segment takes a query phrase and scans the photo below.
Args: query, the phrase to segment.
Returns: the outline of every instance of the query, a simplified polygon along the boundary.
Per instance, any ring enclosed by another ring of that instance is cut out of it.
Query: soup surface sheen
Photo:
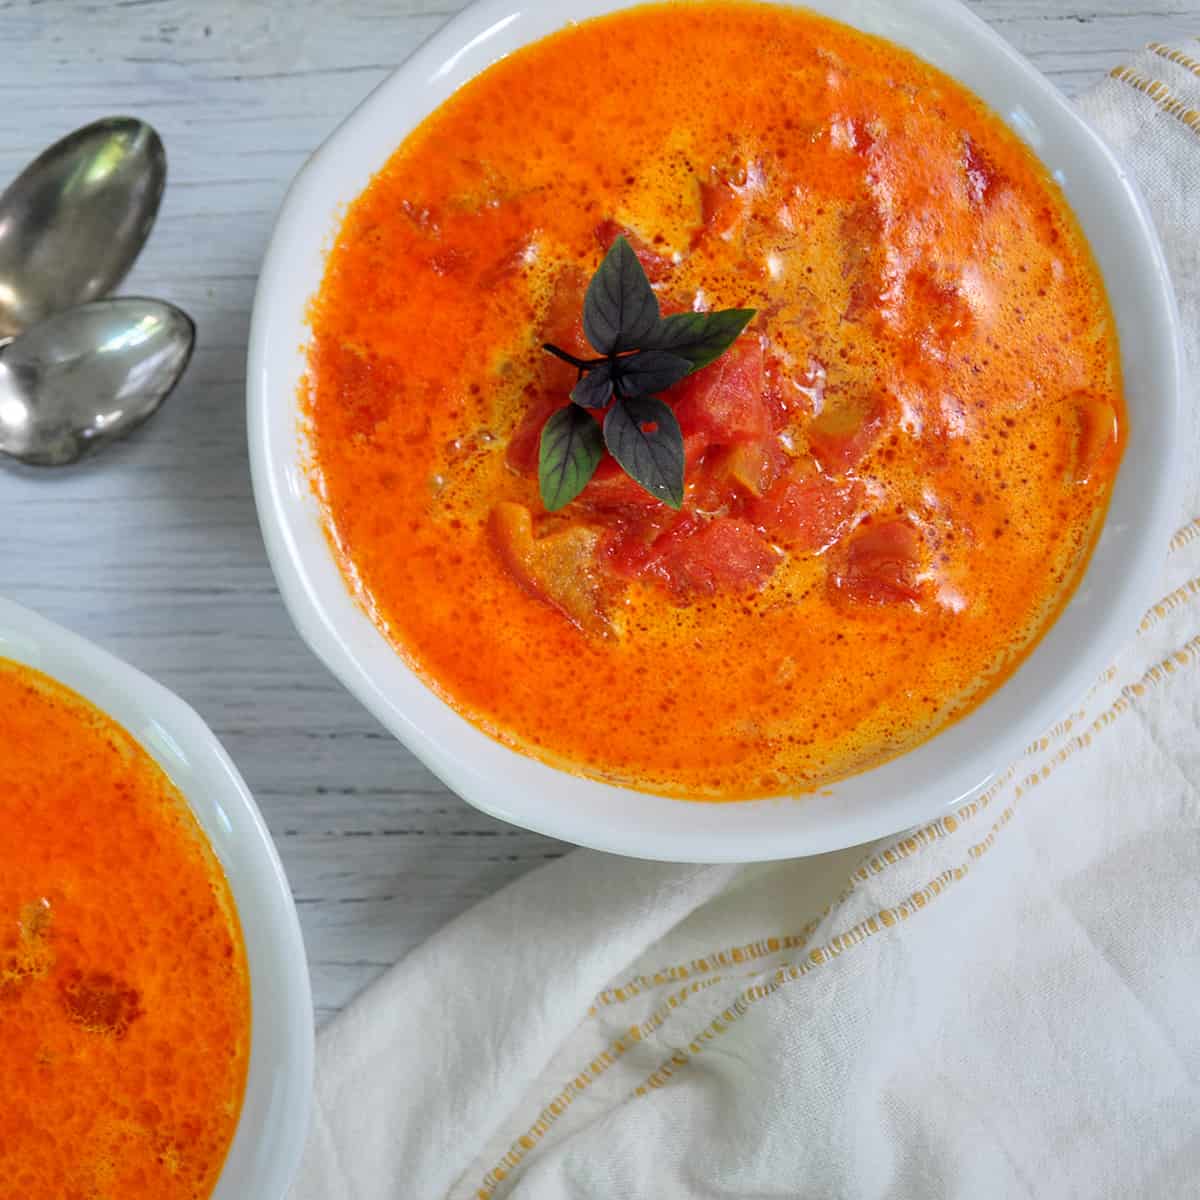
[[[250,1007],[249,980],[237,917],[224,875],[192,814],[160,768],[123,729],[77,695],[39,673],[0,658],[0,1077],[0,1196],[37,1200],[204,1200],[216,1185],[240,1112],[249,1056]]]
[[[1117,343],[1101,280],[1062,194],[1027,148],[965,88],[897,47],[801,10],[731,2],[641,7],[566,29],[503,60],[466,85],[413,132],[346,213],[314,303],[306,395],[314,479],[347,580],[394,646],[446,700],[496,738],[560,766],[656,792],[705,800],[807,790],[911,748],[974,706],[1014,669],[1075,586],[1100,524],[1125,438]],[[579,323],[584,285],[618,232],[630,237],[665,310],[754,307],[759,313],[726,356],[665,393],[686,436],[687,490],[682,514],[671,513],[605,463],[579,498],[555,515],[543,511],[536,478],[537,439],[548,414],[565,403],[575,372],[540,350],[546,340],[586,354]]]

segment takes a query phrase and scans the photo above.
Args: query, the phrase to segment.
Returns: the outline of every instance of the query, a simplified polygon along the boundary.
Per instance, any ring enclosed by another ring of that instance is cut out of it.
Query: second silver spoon
[[[86,453],[127,434],[150,417],[158,409],[185,370],[196,337],[193,322],[183,311],[162,301],[131,297],[94,302],[53,316],[0,349],[0,452],[35,466],[58,466],[72,463]]]

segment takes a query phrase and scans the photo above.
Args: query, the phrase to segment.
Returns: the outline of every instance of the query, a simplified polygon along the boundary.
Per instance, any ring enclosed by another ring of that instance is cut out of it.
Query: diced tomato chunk
[[[555,276],[542,328],[544,341],[549,341],[573,352],[584,353],[588,349],[582,326],[582,312],[588,281],[582,269],[574,265],[567,265],[560,268]]]
[[[842,474],[858,463],[876,441],[884,426],[886,413],[885,404],[879,396],[863,399],[842,399],[829,405],[809,426],[807,431],[810,451],[827,474]]]
[[[609,515],[608,532],[599,552],[609,569],[618,577],[631,580],[641,578],[661,553],[661,547],[657,545],[660,537],[674,526],[688,521],[688,528],[695,528],[697,523],[693,516],[684,516],[661,505],[656,509],[629,509]]]
[[[625,473],[616,461],[608,455],[601,459],[592,478],[581,492],[579,498],[581,502],[601,509],[631,507],[658,507],[663,503]]]
[[[625,473],[614,458],[606,453],[601,459],[592,478],[579,495],[578,501],[595,509],[648,508],[664,507],[660,501]],[[537,475],[540,452],[541,433],[549,417],[568,401],[564,396],[538,393],[510,439],[506,451],[506,459],[511,468],[523,476],[530,477]],[[685,465],[685,483],[695,483],[697,465],[708,444],[707,437],[692,432],[684,437]],[[599,420],[604,416],[601,410],[592,410],[592,415]]]
[[[693,244],[710,235],[725,237],[731,234],[747,211],[747,200],[762,187],[762,166],[757,160],[747,164],[722,168],[714,165],[710,170],[708,180],[700,180],[701,224],[693,236]]]
[[[613,509],[626,507],[643,508],[665,507],[659,500],[628,475],[610,455],[605,454],[598,465],[594,475],[578,496],[581,502],[599,509]],[[696,465],[708,444],[703,436],[692,433],[684,435],[685,473],[685,485],[694,481]]]
[[[538,467],[542,429],[551,415],[568,401],[568,397],[560,393],[538,392],[533,398],[528,409],[509,440],[506,450],[506,458],[509,465],[521,475],[528,476],[536,474]]]
[[[603,632],[608,628],[604,583],[596,553],[604,534],[598,530],[581,524],[573,524],[541,537],[535,537],[530,510],[523,505],[505,501],[496,505],[490,514],[489,529],[494,544],[505,566],[520,585],[532,594],[556,608],[582,629],[589,632]]]
[[[652,581],[664,585],[681,600],[728,590],[752,590],[762,585],[778,566],[778,557],[759,532],[747,521],[726,516],[709,520],[689,512],[675,513],[662,509],[622,520],[611,527],[600,552],[610,572],[619,578]]]
[[[682,596],[712,594],[720,590],[751,590],[760,587],[770,576],[778,564],[778,558],[760,534],[749,522],[731,518],[719,518],[702,524],[692,517],[686,516],[654,545],[658,556],[648,569],[663,578],[674,592]]]
[[[710,233],[720,235],[733,227],[739,214],[738,195],[728,180],[715,174],[712,180],[700,182],[701,213],[702,233]]]
[[[763,359],[761,345],[756,337],[741,338],[715,362],[689,376],[668,393],[668,398],[673,399],[676,416],[684,433],[695,432],[706,434],[712,443],[724,444],[760,440],[769,433],[768,415],[763,395]]]
[[[919,600],[921,593],[918,577],[921,565],[921,539],[915,528],[906,520],[890,520],[868,526],[850,541],[845,558],[830,571],[829,581],[834,593],[852,601],[870,604],[881,604]]]
[[[592,352],[583,333],[582,314],[588,279],[578,266],[568,265],[560,268],[554,277],[546,312],[541,326],[539,341],[550,343],[579,356],[589,356]],[[538,383],[545,390],[562,394],[564,401],[577,379],[577,370],[568,363],[545,353],[539,360]]]
[[[769,438],[759,441],[736,443],[717,457],[712,466],[711,473],[717,481],[730,483],[753,497],[761,497],[766,494],[790,462],[787,453],[776,439]]]
[[[637,234],[610,218],[597,225],[595,235],[602,249],[606,252],[618,236],[622,235],[628,240],[644,271],[651,283],[661,282],[675,266],[670,257],[655,250]]]
[[[766,496],[748,505],[747,516],[773,539],[798,551],[821,551],[833,544],[848,528],[861,504],[865,489],[861,482],[813,474],[806,478],[786,477],[778,482]]]
[[[772,574],[778,562],[777,556],[754,527],[744,520],[725,517],[707,520],[687,512],[680,514],[647,514],[644,518],[623,523],[611,532],[601,552],[614,574],[627,579],[655,580],[664,584],[680,598],[732,589],[740,590],[757,588]]]

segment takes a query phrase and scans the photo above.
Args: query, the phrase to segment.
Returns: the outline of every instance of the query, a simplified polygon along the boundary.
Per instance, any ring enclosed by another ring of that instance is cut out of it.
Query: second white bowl
[[[304,1145],[313,1075],[314,1025],[308,970],[298,918],[282,865],[254,800],[215,736],[189,706],[153,680],[87,641],[13,603],[0,598],[0,656],[36,668],[82,696],[130,732],[163,769],[187,801],[215,851],[228,880],[241,923],[250,976],[252,1017],[250,1063],[239,1124],[212,1200],[284,1200]]]

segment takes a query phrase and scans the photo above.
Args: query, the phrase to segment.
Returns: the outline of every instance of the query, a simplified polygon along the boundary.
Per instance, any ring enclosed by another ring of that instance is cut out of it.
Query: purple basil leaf
[[[607,355],[621,350],[641,347],[644,339],[658,327],[660,318],[658,300],[633,249],[623,236],[617,236],[588,286],[583,309],[583,327],[587,339],[598,352]]]
[[[574,499],[591,478],[603,453],[603,438],[599,423],[586,411],[573,403],[552,414],[542,430],[539,453],[539,486],[543,503],[547,510],[555,511]]]
[[[571,398],[575,404],[587,408],[605,408],[613,394],[613,378],[611,361],[605,361],[586,372],[579,380],[571,391]]]
[[[732,309],[713,312],[691,312],[675,314],[662,319],[651,333],[643,338],[639,345],[647,349],[664,350],[688,359],[693,370],[706,366],[717,358],[730,347],[757,311],[753,309]]]
[[[624,471],[651,494],[672,508],[679,509],[682,504],[684,484],[684,446],[680,428],[673,412],[665,402],[654,396],[640,396],[616,400],[606,416],[603,429],[604,442]]]
[[[678,354],[659,350],[644,350],[618,359],[616,363],[616,391],[626,398],[664,391],[685,378],[693,369],[691,362]]]

